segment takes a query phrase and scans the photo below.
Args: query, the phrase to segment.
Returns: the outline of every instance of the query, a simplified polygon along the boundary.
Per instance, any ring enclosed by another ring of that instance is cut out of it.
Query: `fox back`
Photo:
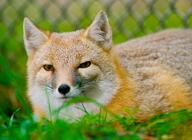
[[[66,107],[62,107],[65,102],[69,101],[73,98],[78,96],[89,97],[105,107],[114,113],[118,114],[129,115],[127,109],[139,110],[136,114],[137,117],[145,118],[155,114],[182,108],[191,108],[192,50],[192,30],[170,30],[139,39],[134,40],[112,47],[112,32],[105,12],[100,12],[88,28],[72,32],[64,33],[46,33],[40,30],[27,18],[24,21],[24,39],[25,47],[28,57],[28,96],[31,102],[34,113],[41,117],[45,117],[49,118],[56,117],[70,119],[76,119],[88,112],[94,113],[99,111],[100,107],[94,103],[88,102],[78,102]],[[52,116],[53,112],[59,110],[56,116]]]
[[[113,51],[118,54],[121,64],[127,71],[131,77],[135,82],[136,86],[136,90],[134,95],[135,99],[135,102],[142,113],[139,113],[140,116],[151,116],[158,113],[166,112],[172,110],[176,110],[184,108],[192,109],[192,45],[192,30],[188,29],[170,29],[158,33],[152,34],[142,38],[134,39],[116,46]]]

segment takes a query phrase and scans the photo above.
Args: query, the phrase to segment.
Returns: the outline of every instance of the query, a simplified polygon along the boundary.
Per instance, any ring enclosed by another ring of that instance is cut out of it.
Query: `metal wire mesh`
[[[31,19],[41,27],[45,29],[49,29],[59,31],[69,31],[84,27],[88,25],[95,15],[99,10],[105,10],[109,16],[110,21],[113,27],[114,41],[116,42],[120,42],[135,36],[169,27],[188,27],[192,26],[192,0],[40,0],[1,0],[0,4],[0,8],[1,30],[6,27],[6,34],[1,34],[1,41],[4,37],[9,36],[18,35],[21,31],[21,26],[23,17],[27,16]],[[19,40],[21,40],[20,36],[17,36]]]

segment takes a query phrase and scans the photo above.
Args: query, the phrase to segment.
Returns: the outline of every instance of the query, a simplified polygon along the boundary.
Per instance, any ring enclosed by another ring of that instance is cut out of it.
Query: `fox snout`
[[[64,96],[68,93],[69,93],[70,89],[70,86],[66,84],[61,84],[58,89],[58,92]]]
[[[55,90],[56,90],[58,94],[61,94],[59,95],[65,98],[70,97],[77,94],[77,96],[80,92],[81,87],[79,85],[81,84],[79,84],[83,79],[79,77],[81,76],[74,73],[70,72],[66,73],[61,74],[63,75],[59,75],[57,76],[58,80],[56,84],[57,85]]]

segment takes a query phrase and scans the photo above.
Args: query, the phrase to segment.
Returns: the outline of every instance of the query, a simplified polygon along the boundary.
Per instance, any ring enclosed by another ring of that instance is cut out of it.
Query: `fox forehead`
[[[49,39],[52,45],[55,46],[61,46],[66,48],[72,46],[72,44],[74,44],[75,42],[75,44],[79,42],[83,36],[84,30],[79,30],[71,32],[57,33],[55,32],[51,33],[50,38],[51,39]]]
[[[87,61],[92,60],[97,61],[101,56],[103,52],[103,50],[99,47],[87,39],[82,35],[84,31],[85,30],[79,30],[79,31],[64,33],[51,33],[50,38],[49,36],[49,41],[37,51],[36,56],[37,59],[39,60],[38,63],[50,63],[66,65],[66,67],[68,63],[69,65],[72,66],[78,65],[81,61]]]
[[[68,63],[72,64],[73,63],[77,63],[77,60],[80,60],[82,55],[81,56],[82,51],[80,54],[80,49],[83,50],[82,47],[84,46],[81,40],[83,32],[83,30],[81,30],[77,31],[64,33],[52,33],[49,40],[50,44],[50,52],[52,56],[52,61],[54,61],[58,63],[63,63],[67,64]]]

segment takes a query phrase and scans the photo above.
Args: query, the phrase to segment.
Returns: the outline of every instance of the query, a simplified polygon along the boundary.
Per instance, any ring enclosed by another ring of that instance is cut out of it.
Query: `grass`
[[[109,140],[113,139],[140,140],[144,139],[149,140],[157,139],[168,140],[190,140],[192,137],[192,112],[185,110],[181,110],[176,112],[172,112],[155,116],[149,120],[145,122],[139,123],[135,119],[131,117],[127,117],[113,116],[110,120],[106,118],[106,113],[99,113],[95,115],[91,114],[86,115],[80,119],[74,122],[70,122],[65,120],[58,119],[54,121],[51,121],[44,119],[39,122],[37,121],[37,117],[27,111],[26,113],[20,109],[16,109],[11,116],[6,115],[1,112],[0,119],[0,140],[19,140],[32,139],[39,140],[37,139],[46,140],[52,139],[73,140],[98,139],[104,139]]]

